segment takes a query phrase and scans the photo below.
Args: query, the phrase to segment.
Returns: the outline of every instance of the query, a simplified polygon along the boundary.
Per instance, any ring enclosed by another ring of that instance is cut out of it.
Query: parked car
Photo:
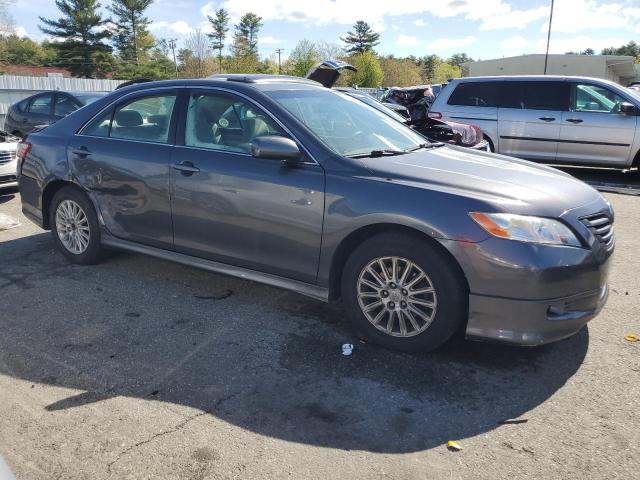
[[[36,127],[53,123],[80,108],[106,95],[106,92],[72,92],[48,91],[31,96],[9,107],[5,121],[4,129],[16,136],[23,137],[30,133]]]
[[[557,76],[502,76],[453,79],[435,100],[430,110],[431,118],[468,121],[480,125],[497,153],[553,164],[571,164],[625,168],[637,166],[640,161],[640,128],[637,120],[640,110],[640,94],[609,81],[593,78]]]
[[[51,229],[56,247],[72,262],[85,265],[100,261],[105,247],[128,250],[288,289],[326,302],[341,297],[350,320],[361,335],[384,346],[404,350],[433,350],[461,330],[470,338],[536,345],[573,335],[601,310],[607,297],[607,273],[614,248],[612,207],[596,190],[560,171],[521,160],[439,143],[430,143],[405,125],[351,97],[297,77],[228,74],[208,79],[153,82],[122,88],[27,138],[20,146],[19,183],[23,213],[42,228]]]
[[[16,152],[18,143],[20,139],[4,131],[0,130],[0,190],[11,187],[17,186],[17,159]]]
[[[340,87],[334,87],[343,70],[357,71],[354,66],[342,61],[326,60],[317,64],[309,71],[307,78],[318,82],[328,88],[335,88],[371,106],[397,120],[410,126],[429,140],[449,143],[481,150],[489,150],[489,143],[485,140],[481,129],[477,126],[462,124],[458,122],[447,122],[428,118],[426,112],[418,119],[413,119],[405,106],[397,103],[386,103],[378,100],[364,91],[356,88]]]

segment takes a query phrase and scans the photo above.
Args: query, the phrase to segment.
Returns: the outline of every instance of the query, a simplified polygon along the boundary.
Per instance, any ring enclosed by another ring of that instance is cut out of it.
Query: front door
[[[599,165],[626,166],[630,160],[631,149],[638,126],[638,117],[626,115],[620,112],[620,105],[627,100],[615,92],[603,86],[586,82],[572,84],[571,105],[571,111],[563,113],[558,152],[558,160],[563,162],[576,163],[591,163]]]
[[[287,135],[280,125],[268,114],[246,99],[215,89],[191,91],[181,129],[184,133],[172,157],[171,164],[172,205],[175,249],[179,252],[311,283],[316,279],[319,258],[324,206],[324,170],[311,159],[295,167],[287,166],[278,160],[253,158],[250,153],[251,141],[260,135]]]
[[[151,94],[147,93],[127,97],[86,126],[68,145],[68,158],[73,172],[77,179],[90,193],[97,205],[107,229],[116,237],[162,248],[173,248],[173,242],[169,190],[169,163],[173,148],[175,127],[171,126],[176,93],[173,89]]]
[[[556,160],[563,110],[567,110],[569,101],[569,87],[566,82],[556,81],[504,81],[502,85],[499,102],[498,125],[500,153],[517,157],[550,163]]]

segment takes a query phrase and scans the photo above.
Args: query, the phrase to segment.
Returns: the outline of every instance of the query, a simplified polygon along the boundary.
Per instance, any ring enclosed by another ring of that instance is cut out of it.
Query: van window
[[[575,84],[572,96],[572,111],[583,112],[609,113],[616,114],[620,113],[620,105],[627,100],[607,88],[591,84]]]
[[[481,107],[496,107],[497,87],[503,82],[464,82],[459,84],[448,100],[448,105],[474,106]]]
[[[499,107],[504,108],[524,109],[537,110],[549,110],[564,111],[568,110],[569,102],[569,84],[566,82],[544,81],[506,81],[499,87]]]

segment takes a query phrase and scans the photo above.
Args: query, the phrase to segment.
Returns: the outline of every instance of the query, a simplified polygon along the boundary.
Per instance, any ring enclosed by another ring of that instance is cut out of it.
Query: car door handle
[[[544,121],[547,122],[551,122],[556,120],[556,118],[554,117],[539,117],[539,119]]]
[[[79,147],[81,148],[72,149],[72,153],[82,158],[86,158],[87,156],[91,155],[92,152],[87,149],[89,148],[83,147]]]
[[[191,162],[187,161],[183,161],[183,162],[176,164],[172,165],[172,168],[181,172],[184,176],[189,176],[195,173],[200,172],[200,169],[192,164]]]
[[[582,123],[583,121],[582,119],[576,118],[568,118],[570,119],[566,119],[566,121],[576,124],[578,123]]]

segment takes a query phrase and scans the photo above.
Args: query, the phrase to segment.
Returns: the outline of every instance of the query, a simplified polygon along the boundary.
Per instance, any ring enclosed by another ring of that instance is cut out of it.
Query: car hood
[[[554,217],[558,217],[568,211],[596,201],[601,198],[600,194],[593,188],[569,175],[556,169],[511,157],[482,152],[454,146],[443,146],[398,156],[367,159],[362,160],[374,175],[410,185],[464,196],[492,204],[496,209],[513,213]]]

